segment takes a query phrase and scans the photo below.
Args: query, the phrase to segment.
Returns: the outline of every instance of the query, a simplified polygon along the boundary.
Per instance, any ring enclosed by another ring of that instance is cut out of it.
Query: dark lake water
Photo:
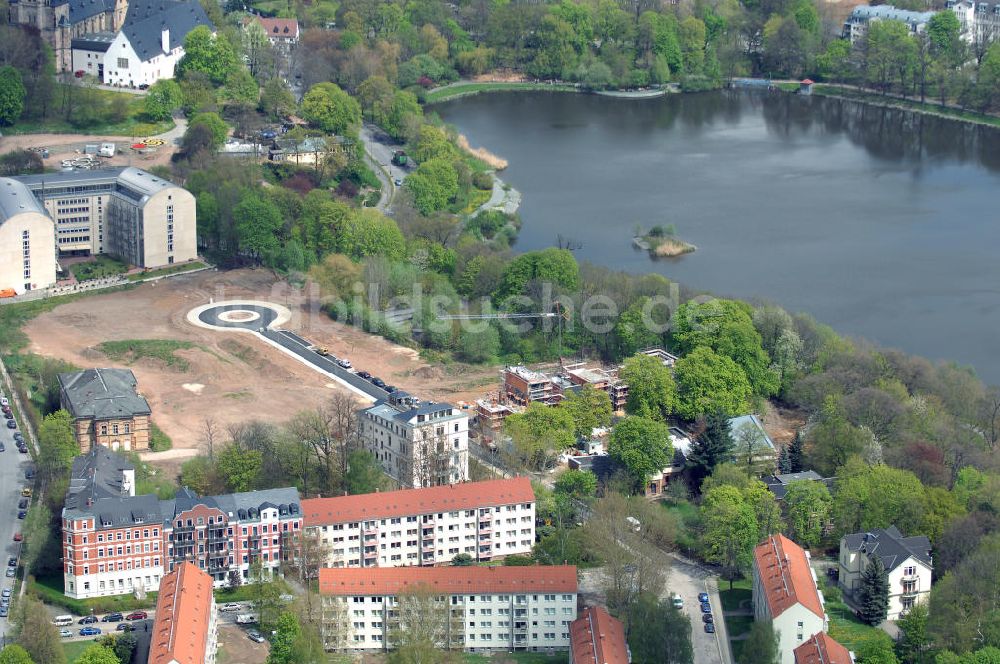
[[[692,288],[753,300],[771,300],[792,311],[803,311],[845,333],[920,355],[971,365],[987,382],[1000,383],[1000,131],[919,115],[828,99],[781,94],[720,92],[643,101],[554,93],[503,93],[464,98],[434,107],[475,145],[484,146],[510,161],[503,178],[522,193],[523,228],[516,248],[523,251],[552,246],[560,234],[582,244],[577,258],[632,272],[659,272]],[[674,223],[680,237],[698,246],[698,252],[676,259],[654,261],[631,246],[631,230],[637,224]]]

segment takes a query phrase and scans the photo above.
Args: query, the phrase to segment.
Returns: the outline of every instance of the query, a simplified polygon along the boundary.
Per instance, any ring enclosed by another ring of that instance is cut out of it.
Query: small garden
[[[69,267],[70,271],[77,281],[81,282],[96,279],[111,277],[122,274],[128,271],[128,265],[114,258],[104,255],[97,255],[88,261],[74,264]]]

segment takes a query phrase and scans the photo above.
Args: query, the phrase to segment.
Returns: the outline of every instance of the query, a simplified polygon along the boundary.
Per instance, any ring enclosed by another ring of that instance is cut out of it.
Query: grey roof
[[[134,167],[117,167],[94,170],[84,170],[37,174],[19,176],[13,179],[23,184],[37,195],[43,193],[46,187],[58,187],[66,185],[82,186],[99,184],[112,185],[123,185],[143,195],[151,195],[165,189],[178,186],[168,180]]]
[[[927,23],[936,12],[930,11],[922,12],[900,9],[890,5],[878,5],[874,6],[862,5],[854,8],[849,19],[867,21],[872,19],[897,20],[912,25]]]
[[[0,210],[1,220],[5,220],[22,213],[33,212],[48,215],[37,199],[21,180],[10,178],[0,178]]]
[[[929,540],[926,536],[918,536],[906,537],[893,525],[886,529],[881,529],[860,533],[849,534],[844,537],[844,544],[849,550],[863,552],[870,557],[877,556],[881,559],[886,570],[890,572],[911,557],[923,563],[928,567],[932,568],[931,546]]]
[[[106,52],[115,38],[115,33],[109,32],[97,32],[83,35],[72,39],[71,44],[72,49],[76,49],[97,52]]]
[[[53,3],[57,5],[69,4],[69,22],[74,25],[94,16],[104,13],[110,13],[114,11],[115,7],[115,0],[66,0],[65,2]]]
[[[71,506],[68,500],[64,512],[64,516],[70,518],[89,516],[95,517],[97,529],[116,528],[129,525],[160,523],[159,501],[154,494],[147,495],[107,498],[100,498],[96,500],[89,506],[83,502]]]
[[[293,487],[262,490],[257,491],[201,497],[186,487],[181,487],[173,499],[160,501],[160,511],[164,522],[169,523],[177,515],[199,505],[217,509],[242,522],[259,521],[259,510],[266,508],[278,508],[282,515],[289,513],[289,507],[293,506],[291,514],[301,514],[300,499],[297,489]]]
[[[767,434],[762,424],[757,416],[752,414],[731,418],[728,422],[730,431],[730,436],[735,444],[741,442],[738,436],[740,431],[746,429],[757,432],[757,437],[754,439],[753,444],[755,450],[768,449],[772,452],[776,450],[773,442]]]
[[[187,34],[196,27],[204,25],[214,29],[203,8],[197,0],[138,0],[129,3],[122,31],[130,44],[141,60],[147,61],[156,56],[163,54],[161,39],[162,30],[169,30],[169,48],[172,50],[182,45]]]
[[[797,473],[777,474],[763,479],[768,488],[774,495],[776,500],[783,500],[788,490],[790,484],[797,481],[819,481],[823,482],[829,486],[830,480],[823,477],[814,471],[810,470]]]
[[[88,500],[93,501],[101,498],[118,497],[129,494],[129,488],[125,486],[123,480],[125,471],[134,471],[134,465],[126,458],[100,445],[96,445],[86,454],[74,458],[71,469],[70,481],[65,505],[70,509],[78,509],[80,505],[85,505]]]
[[[433,419],[437,421],[443,421],[457,417],[466,416],[461,410],[449,403],[435,402],[401,403],[397,405],[385,400],[380,400],[364,411],[388,420],[395,420],[403,424],[408,424],[410,420],[420,415],[430,415],[448,410],[452,410],[452,414]],[[408,397],[410,395],[396,393],[392,397],[397,400],[402,396]]]
[[[130,369],[106,369],[88,369],[81,372],[59,374],[58,379],[71,413],[75,418],[107,419],[146,414],[151,412],[147,401],[136,392],[137,381]]]

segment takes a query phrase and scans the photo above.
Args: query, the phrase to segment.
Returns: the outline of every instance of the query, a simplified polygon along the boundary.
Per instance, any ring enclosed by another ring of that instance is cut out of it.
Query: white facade
[[[34,197],[22,183],[9,178],[0,178],[0,289],[11,289],[20,294],[28,290],[44,288],[54,285],[56,280],[55,239],[54,224]]]
[[[1000,2],[976,2],[972,0],[947,0],[946,7],[955,12],[961,25],[963,39],[968,43],[983,47],[995,41],[1000,40]]]
[[[859,5],[854,9],[845,22],[843,29],[842,37],[850,40],[852,45],[863,39],[867,34],[869,24],[874,21],[883,20],[896,20],[906,24],[912,34],[923,33],[928,22],[935,12],[921,12],[899,9],[891,5]]]
[[[176,65],[185,53],[182,46],[170,47],[170,34],[168,28],[161,31],[161,47],[150,57],[144,60],[136,52],[125,31],[119,32],[114,41],[108,49],[104,58],[104,84],[123,87],[136,87],[140,85],[151,85],[161,79],[173,79]]]
[[[915,604],[929,602],[932,579],[932,569],[922,562],[909,555],[887,573],[889,590],[887,620],[897,620],[905,615]],[[856,593],[861,588],[861,578],[870,561],[869,556],[859,551],[848,548],[842,539],[839,563],[839,583],[851,593]]]
[[[380,462],[384,471],[404,488],[418,488],[456,483],[468,480],[468,415],[460,409],[445,403],[421,402],[408,395],[394,395],[392,402],[382,402],[359,412],[359,432],[363,446],[372,452]]]

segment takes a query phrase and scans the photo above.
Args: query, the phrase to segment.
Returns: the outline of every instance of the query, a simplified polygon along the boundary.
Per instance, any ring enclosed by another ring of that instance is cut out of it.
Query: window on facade
[[[120,69],[129,69],[129,62],[127,58],[117,58],[117,67]]]

